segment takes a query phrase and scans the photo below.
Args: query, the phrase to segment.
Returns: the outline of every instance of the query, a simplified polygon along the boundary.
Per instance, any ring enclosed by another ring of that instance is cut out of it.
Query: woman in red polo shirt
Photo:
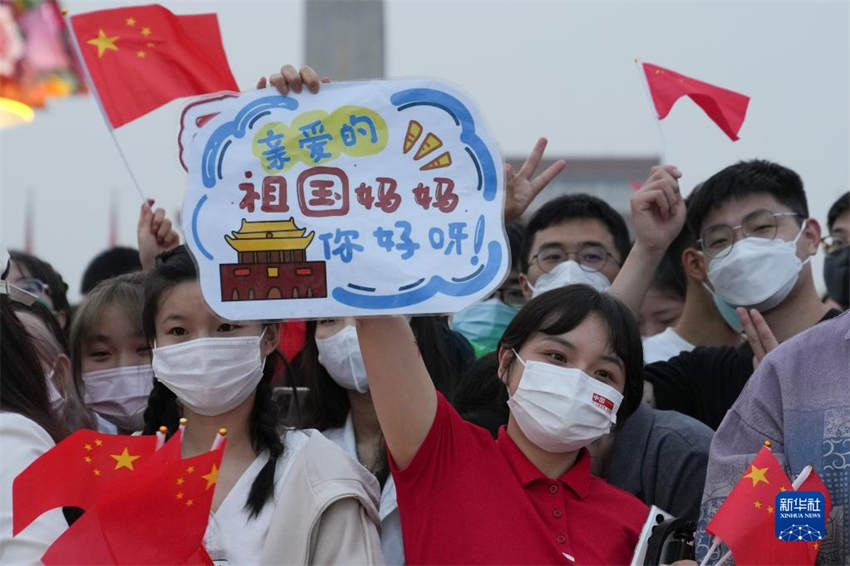
[[[499,350],[499,376],[509,390],[510,417],[495,441],[487,431],[464,421],[435,388],[420,357],[408,324],[403,318],[373,318],[357,320],[357,329],[374,404],[388,446],[402,524],[406,559],[411,564],[629,564],[648,510],[640,500],[592,475],[587,445],[625,419],[641,400],[642,347],[637,323],[628,308],[615,298],[579,284],[546,292],[528,303],[506,328]]]

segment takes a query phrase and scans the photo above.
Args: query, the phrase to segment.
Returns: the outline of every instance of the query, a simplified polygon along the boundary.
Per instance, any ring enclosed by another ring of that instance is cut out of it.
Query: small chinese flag
[[[73,506],[87,509],[92,506],[104,488],[116,479],[122,479],[137,473],[139,464],[155,452],[156,440],[153,436],[131,436],[102,434],[91,430],[80,430],[66,438],[27,467],[13,480],[13,535],[17,534],[45,511],[62,506]]]
[[[70,18],[71,27],[93,84],[112,128],[117,128],[177,98],[225,90],[239,91],[226,58],[215,14],[175,15],[161,5],[146,5],[104,10],[75,15]]]
[[[791,491],[791,484],[782,467],[768,447],[764,445],[707,526],[706,531],[722,540],[730,549],[737,566],[760,565],[812,565],[816,556],[812,554],[813,543],[781,541],[775,536],[775,512],[774,505],[777,494],[781,491]]]
[[[648,63],[642,63],[653,102],[660,120],[666,117],[676,101],[683,96],[688,96],[734,141],[738,139],[738,133],[743,123],[750,98],[745,95],[688,77],[667,69]]]

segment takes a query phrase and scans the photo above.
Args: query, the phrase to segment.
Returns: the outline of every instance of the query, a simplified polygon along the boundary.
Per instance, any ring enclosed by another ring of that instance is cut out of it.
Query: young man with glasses
[[[600,291],[608,290],[617,275],[630,249],[628,229],[621,215],[601,199],[585,194],[563,195],[546,203],[533,216],[527,226],[521,259],[522,263],[519,279],[523,294],[529,299],[551,289],[577,283],[585,283]]]
[[[842,309],[850,309],[850,192],[846,192],[832,205],[828,213],[827,222],[829,233],[822,241],[826,256],[823,273],[829,298]]]
[[[732,165],[711,177],[691,195],[688,208],[687,225],[698,237],[697,241],[708,278],[707,289],[719,299],[735,307],[743,307],[754,321],[763,319],[779,343],[825,319],[839,314],[822,304],[815,290],[809,258],[816,253],[821,235],[819,223],[810,217],[802,182],[796,173],[778,164],[760,160],[753,160]],[[644,376],[654,387],[656,406],[661,409],[671,409],[690,415],[716,429],[741,391],[754,369],[754,354],[749,342],[740,346],[703,347],[682,353],[667,361],[647,365]],[[752,341],[759,337],[747,336]]]

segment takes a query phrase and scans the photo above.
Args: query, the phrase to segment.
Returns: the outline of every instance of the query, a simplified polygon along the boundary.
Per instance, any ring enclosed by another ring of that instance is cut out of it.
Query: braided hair
[[[275,368],[275,357],[271,355],[266,359],[262,378],[257,387],[249,424],[249,432],[253,449],[258,453],[268,451],[270,458],[260,471],[252,484],[245,507],[252,518],[256,517],[273,495],[275,474],[278,458],[283,454],[284,446],[277,428],[278,418],[278,407],[272,398],[272,379]],[[160,301],[164,293],[180,283],[188,281],[197,281],[197,272],[192,259],[184,247],[180,247],[159,256],[156,267],[150,272],[145,285],[145,302],[143,314],[143,327],[148,343],[153,346],[156,334],[155,321]],[[167,426],[170,435],[178,429],[181,409],[175,394],[156,378],[144,415],[145,424],[143,434],[154,434],[160,426]]]

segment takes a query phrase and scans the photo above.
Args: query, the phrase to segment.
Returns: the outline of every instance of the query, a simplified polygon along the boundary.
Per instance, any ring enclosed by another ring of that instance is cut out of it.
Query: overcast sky
[[[475,100],[506,157],[524,154],[541,134],[549,137],[551,157],[654,156],[666,150],[665,160],[681,167],[685,191],[717,170],[740,158],[765,157],[795,168],[804,178],[813,215],[824,221],[828,207],[849,185],[848,101],[850,97],[850,13],[847,2],[732,2],[706,1],[646,2],[422,1],[388,0],[385,6],[386,70],[387,78],[440,78],[458,85]],[[35,209],[35,251],[56,266],[70,284],[75,299],[85,262],[107,245],[109,200],[116,198],[120,209],[120,243],[134,245],[139,198],[91,96],[51,102],[30,125],[0,132],[0,218],[3,243],[12,248],[23,245],[23,212],[30,197]],[[161,2],[176,13],[218,12],[229,63],[241,88],[251,88],[259,75],[275,71],[283,62],[303,63],[303,4],[295,1],[166,1]],[[739,140],[733,143],[689,100],[680,100],[659,129],[651,115],[648,98],[633,61],[637,57],[753,97]],[[185,178],[177,166],[175,115],[186,101],[176,102],[118,130],[117,136],[146,195],[156,198],[174,212],[180,208]],[[71,14],[120,5],[115,2],[65,1]],[[814,262],[819,281],[821,262]]]

